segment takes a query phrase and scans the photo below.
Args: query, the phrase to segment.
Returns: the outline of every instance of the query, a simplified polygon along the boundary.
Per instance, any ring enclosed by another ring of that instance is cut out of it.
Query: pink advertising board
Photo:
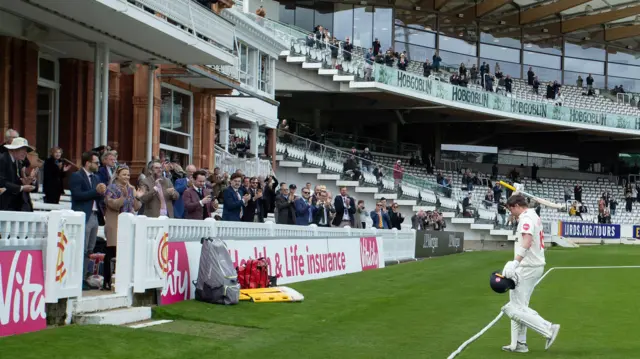
[[[42,250],[12,250],[10,251],[0,251],[0,337],[42,330],[46,328],[46,319],[44,289],[44,275]]]
[[[336,276],[384,267],[382,239],[376,237],[350,238],[303,238],[275,240],[252,239],[242,240],[226,240],[234,267],[242,266],[247,259],[266,258],[269,268],[269,274],[277,277],[278,285]],[[169,304],[195,297],[195,288],[190,282],[197,279],[201,247],[200,242],[170,242],[168,257],[169,267],[161,297],[161,305]]]

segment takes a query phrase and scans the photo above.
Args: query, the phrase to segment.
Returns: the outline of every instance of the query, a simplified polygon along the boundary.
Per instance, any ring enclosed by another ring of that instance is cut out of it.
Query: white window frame
[[[247,85],[252,85],[246,82],[250,82],[250,73],[251,73],[250,69],[251,65],[250,56],[250,49],[249,45],[243,42],[239,41],[237,43],[238,52],[238,69],[240,82],[244,83]],[[242,68],[242,64],[243,58],[246,58],[246,68],[244,71]]]
[[[59,64],[59,60],[57,57],[45,52],[39,52],[38,57],[38,80],[37,85],[54,90],[54,102],[53,104],[54,108],[52,121],[50,121],[49,128],[49,143],[47,147],[52,147],[58,145],[59,133],[59,108],[60,101]],[[40,58],[54,62],[54,81],[46,79],[40,77]]]
[[[193,93],[173,85],[165,83],[161,83],[161,87],[163,87],[172,90],[172,99],[173,97],[173,92],[177,92],[189,96],[190,100],[189,123],[189,133],[186,133],[169,129],[165,129],[161,127],[159,130],[187,137],[188,148],[186,149],[160,143],[160,149],[162,149],[187,155],[188,157],[188,161],[191,162],[193,158],[193,125],[194,103]],[[173,121],[173,104],[172,102],[171,111],[171,118]],[[185,166],[188,164],[183,164],[181,165]]]

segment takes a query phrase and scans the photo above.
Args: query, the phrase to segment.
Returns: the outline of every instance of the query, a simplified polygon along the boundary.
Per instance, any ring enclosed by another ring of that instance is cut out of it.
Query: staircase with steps
[[[300,188],[309,182],[314,186],[324,184],[333,196],[338,195],[340,186],[346,186],[351,196],[358,200],[365,200],[365,206],[369,211],[375,208],[375,201],[382,198],[398,203],[405,218],[403,226],[411,227],[410,218],[418,210],[431,211],[438,209],[446,219],[448,230],[466,232],[465,240],[490,240],[504,242],[515,240],[512,231],[495,229],[488,218],[482,218],[477,219],[456,217],[458,201],[443,196],[438,192],[406,182],[401,186],[403,195],[395,191],[393,180],[388,178],[391,174],[393,170],[388,168],[382,168],[388,179],[383,180],[383,189],[378,188],[374,176],[367,173],[363,182],[345,180],[341,174],[341,160],[351,154],[290,134],[289,138],[292,143],[277,142],[276,147],[276,160],[278,164],[277,179],[288,184],[295,184]],[[248,139],[249,133],[241,129],[234,129],[235,135]],[[265,141],[264,136],[259,136],[259,147],[263,148]],[[424,186],[437,187],[435,183],[428,183],[423,180]],[[417,183],[418,179],[412,179],[412,182]]]
[[[72,313],[71,322],[83,325],[122,325],[146,321],[151,319],[152,314],[151,307],[147,306],[133,306],[133,299],[132,295],[124,295],[108,292],[94,290],[96,291],[83,291],[83,297],[75,299],[70,303]]]

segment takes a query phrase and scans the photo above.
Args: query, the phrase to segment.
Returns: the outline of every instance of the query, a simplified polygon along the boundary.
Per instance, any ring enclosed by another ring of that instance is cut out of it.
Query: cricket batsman
[[[560,329],[560,325],[552,323],[544,319],[535,311],[529,308],[529,301],[536,284],[543,274],[545,265],[543,223],[534,210],[529,208],[526,197],[516,192],[507,201],[506,206],[518,220],[517,235],[514,247],[515,256],[514,260],[507,262],[502,272],[503,277],[514,280],[516,287],[510,291],[510,301],[501,309],[511,320],[511,344],[501,347],[505,351],[524,353],[528,352],[528,347],[526,341],[526,335],[527,327],[539,333],[547,339],[545,349],[549,349],[555,340]]]

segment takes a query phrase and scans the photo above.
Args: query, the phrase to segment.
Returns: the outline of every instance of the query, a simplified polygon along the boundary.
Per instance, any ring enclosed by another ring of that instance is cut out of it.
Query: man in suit
[[[340,195],[336,196],[334,200],[334,206],[336,211],[336,215],[333,221],[333,226],[337,227],[354,226],[354,217],[356,210],[356,203],[354,199],[348,195],[346,187],[340,187]]]
[[[93,252],[96,242],[98,228],[100,224],[104,224],[104,215],[102,211],[103,198],[107,188],[105,184],[99,182],[97,175],[98,168],[100,163],[96,152],[86,152],[82,154],[82,161],[83,167],[71,175],[69,182],[72,203],[71,210],[85,212],[84,267],[83,274],[84,272],[83,290],[92,289],[96,289],[89,286],[86,280],[89,275],[88,265],[90,256]]]
[[[185,213],[185,219],[201,220],[212,217],[211,214],[217,210],[218,206],[217,200],[213,198],[211,190],[205,187],[206,181],[206,173],[203,171],[195,171],[192,176],[192,183],[193,185],[184,192],[183,197]]]
[[[177,179],[175,183],[175,189],[179,194],[180,198],[174,202],[174,214],[175,218],[185,218],[184,198],[184,194],[187,189],[193,186],[193,175],[197,170],[194,165],[190,164],[186,168],[187,175],[183,178]]]
[[[276,223],[281,224],[296,225],[295,198],[295,191],[297,186],[293,184],[288,187],[283,181],[280,185],[280,194],[277,195],[275,201],[275,212]]]
[[[369,214],[372,220],[373,227],[377,229],[391,229],[391,221],[389,215],[384,210],[384,203],[380,200],[376,205],[376,209]]]
[[[225,189],[223,197],[224,199],[223,203],[224,203],[222,219],[224,221],[241,221],[245,207],[250,199],[250,194],[241,195],[239,191],[242,179],[242,175],[238,173],[234,173],[230,178],[230,186]]]
[[[323,188],[317,193],[315,203],[316,208],[313,222],[319,227],[331,227],[331,224],[336,212],[328,196],[326,189],[322,186]]]
[[[253,177],[249,178],[245,177],[245,181],[248,180],[250,185],[247,187],[242,187],[245,189],[243,194],[249,194],[250,198],[246,205],[245,209],[243,212],[242,222],[263,222],[264,218],[263,211],[264,213],[263,194],[263,190],[258,188],[259,181],[257,177]]]
[[[111,182],[111,179],[115,173],[116,161],[115,151],[105,151],[101,157],[102,166],[100,166],[97,175],[100,183],[103,183],[108,186]]]
[[[307,226],[312,223],[314,219],[314,215],[317,208],[311,204],[311,186],[309,186],[302,188],[302,197],[295,198],[294,204],[296,216],[296,225]]]
[[[411,218],[412,228],[413,229],[418,230],[422,230],[426,229],[426,213],[422,210],[421,210]]]
[[[31,176],[24,176],[27,153],[33,151],[33,149],[25,138],[17,137],[12,139],[10,144],[3,145],[6,151],[0,155],[0,188],[5,188],[7,192],[0,196],[0,210],[13,211],[22,211],[31,206],[29,193],[37,189]]]
[[[170,218],[174,218],[173,206],[173,202],[179,198],[179,194],[174,188],[171,180],[163,176],[163,167],[161,161],[155,160],[151,166],[151,173],[141,182],[141,186],[147,192],[139,199],[144,205],[144,214],[148,217],[156,217],[165,216]]]

